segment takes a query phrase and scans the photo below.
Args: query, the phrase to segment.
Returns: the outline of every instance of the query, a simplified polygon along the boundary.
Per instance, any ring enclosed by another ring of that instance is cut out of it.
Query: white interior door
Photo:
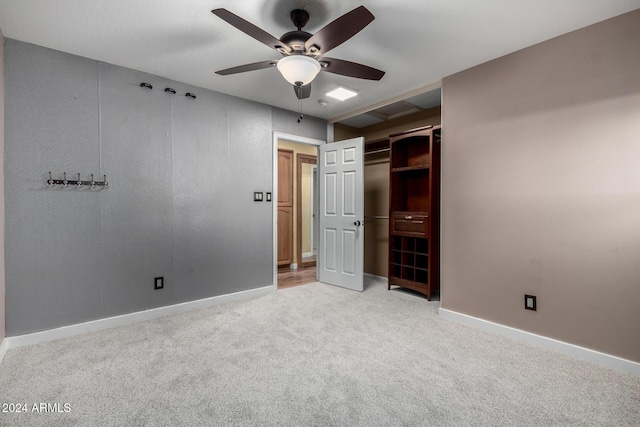
[[[320,187],[319,191],[320,205],[319,223],[320,233],[320,249],[318,255],[319,281],[363,292],[364,212],[363,168],[363,152],[364,138],[358,137],[353,139],[326,144],[319,147],[318,163]]]

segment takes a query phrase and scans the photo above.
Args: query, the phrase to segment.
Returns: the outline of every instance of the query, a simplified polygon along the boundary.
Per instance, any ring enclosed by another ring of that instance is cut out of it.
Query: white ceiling
[[[274,68],[228,76],[215,75],[214,71],[242,64],[280,58],[278,53],[236,29],[210,12],[214,8],[226,8],[278,38],[284,33],[295,29],[289,19],[289,12],[296,8],[306,8],[312,17],[304,30],[313,33],[331,21],[360,5],[366,6],[377,18],[356,36],[331,51],[329,56],[361,63],[386,71],[382,81],[368,81],[321,72],[313,83],[311,97],[300,103],[302,113],[335,121],[414,96],[438,86],[443,77],[545,40],[635,9],[640,8],[640,0],[354,0],[248,0],[242,1],[188,0],[0,0],[0,28],[6,37],[138,70],[297,112],[298,102],[292,88]],[[356,91],[359,95],[341,103],[326,97],[324,93],[340,85]]]

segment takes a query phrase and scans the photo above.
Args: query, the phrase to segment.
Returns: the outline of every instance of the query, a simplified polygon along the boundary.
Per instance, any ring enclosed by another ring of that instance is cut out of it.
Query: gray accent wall
[[[327,122],[324,120],[304,115],[299,123],[298,121],[300,114],[295,112],[273,107],[272,109],[273,125],[274,131],[294,135],[318,139],[323,141],[327,139]],[[302,102],[303,106],[305,101]]]
[[[253,203],[253,191],[273,191],[273,131],[326,140],[326,121],[307,117],[298,125],[297,114],[109,64],[7,39],[5,53],[6,99],[6,325],[8,337],[184,302],[269,286],[273,277],[273,223],[271,203]],[[50,170],[56,179],[80,172],[82,177],[107,175],[108,190],[48,188],[45,183]],[[155,276],[165,276],[165,290],[153,290]],[[153,84],[153,91],[139,87],[141,81]],[[176,96],[164,92],[164,87],[175,88]],[[197,94],[195,100],[183,96],[187,91]]]

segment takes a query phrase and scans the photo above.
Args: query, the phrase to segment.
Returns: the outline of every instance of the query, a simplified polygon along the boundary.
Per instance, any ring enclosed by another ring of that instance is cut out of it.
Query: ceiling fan
[[[243,32],[279,52],[284,57],[278,60],[269,60],[252,63],[216,71],[220,75],[227,75],[269,68],[276,66],[287,81],[292,84],[298,99],[308,98],[311,93],[311,82],[321,70],[331,73],[369,80],[380,80],[386,72],[354,62],[323,56],[329,51],[351,38],[375,19],[369,10],[361,5],[331,22],[314,34],[302,30],[309,20],[309,13],[302,9],[295,9],[289,15],[297,30],[287,32],[278,39],[251,23],[223,8],[215,9],[211,12]]]

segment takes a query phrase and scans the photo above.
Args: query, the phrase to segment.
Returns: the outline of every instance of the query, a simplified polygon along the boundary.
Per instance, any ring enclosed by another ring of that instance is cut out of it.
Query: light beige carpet
[[[57,425],[106,426],[164,425],[325,426],[631,426],[640,425],[640,379],[444,319],[437,315],[438,303],[401,291],[388,291],[382,283],[369,282],[363,294],[318,283],[289,288],[267,296],[8,351],[0,368],[0,403],[25,403],[31,411],[33,403],[58,404],[59,412],[0,413],[0,425],[14,426]]]

